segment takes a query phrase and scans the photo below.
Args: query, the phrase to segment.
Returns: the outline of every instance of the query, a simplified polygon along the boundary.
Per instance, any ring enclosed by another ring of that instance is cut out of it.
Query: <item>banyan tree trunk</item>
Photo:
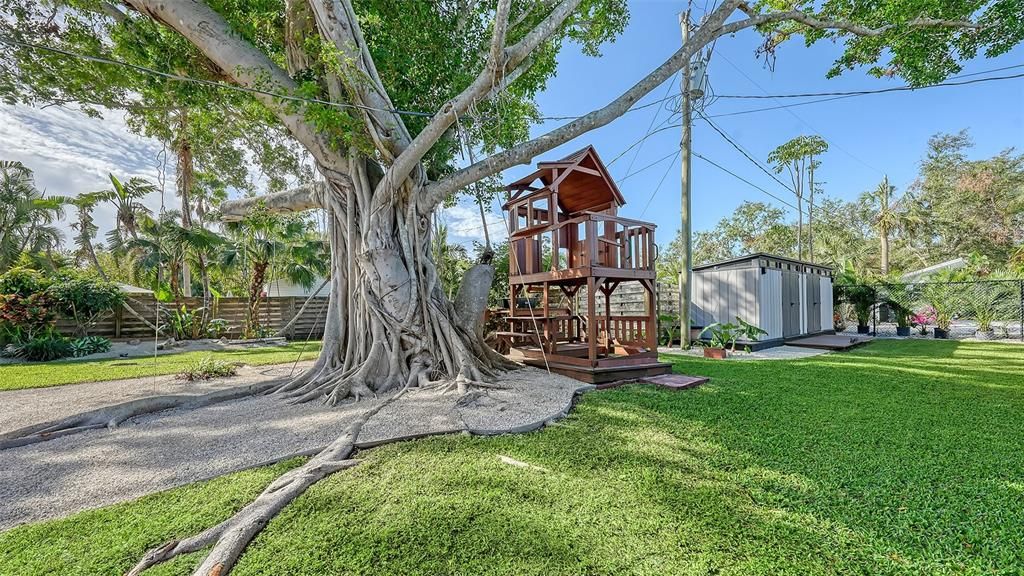
[[[352,179],[329,180],[320,201],[326,211],[331,249],[331,289],[321,355],[309,371],[276,390],[300,402],[322,397],[332,404],[343,400],[443,380],[461,391],[471,384],[488,380],[495,372],[513,365],[486,345],[475,326],[482,309],[462,312],[469,318],[460,318],[443,292],[431,257],[428,219],[420,215],[415,206],[418,191],[409,180],[384,195],[379,188],[375,193],[364,161],[356,161]],[[467,284],[462,289],[487,293],[490,285]]]

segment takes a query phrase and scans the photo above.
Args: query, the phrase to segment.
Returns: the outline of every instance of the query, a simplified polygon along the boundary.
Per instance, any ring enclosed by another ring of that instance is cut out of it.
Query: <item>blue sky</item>
[[[781,110],[719,118],[714,121],[761,162],[775,146],[799,134],[820,134],[831,144],[817,176],[830,196],[849,199],[878,184],[885,173],[901,191],[914,179],[929,135],[969,128],[977,146],[972,154],[985,158],[1013,145],[1024,149],[1024,78],[959,87],[942,87],[913,92],[865,96]],[[39,185],[54,194],[73,194],[108,187],[107,173],[145,177],[157,183],[161,174],[161,146],[153,140],[131,135],[119,113],[109,113],[102,121],[62,108],[35,109],[0,105],[0,158],[23,161],[35,171]],[[575,45],[567,44],[561,54],[558,74],[538,100],[542,113],[551,116],[581,114],[605,105],[671,55],[680,45],[677,14],[685,2],[633,2],[628,29],[597,58],[583,56]],[[874,89],[901,85],[901,81],[875,79],[858,70],[830,80],[824,75],[840,49],[827,42],[807,48],[798,40],[781,48],[774,71],[767,69],[754,53],[761,37],[747,30],[737,36],[718,41],[708,73],[717,94],[776,94]],[[635,149],[610,165],[628,202],[621,214],[656,222],[659,244],[671,241],[679,227],[680,181],[678,159],[669,159],[624,179],[631,164],[634,172],[678,150],[679,132],[676,128],[659,132],[645,141],[634,161]],[[694,230],[708,229],[745,200],[777,201],[694,157],[693,164]],[[534,160],[556,158],[592,143],[607,163],[647,132],[658,106],[636,111]],[[787,191],[750,163],[702,121],[694,122],[693,149],[779,196],[786,197]],[[479,214],[474,206],[465,202],[445,212],[452,240],[467,244],[482,239]],[[965,65],[964,74],[1024,63],[1024,47],[994,59],[980,58]],[[768,100],[720,100],[707,107],[708,116],[793,102]],[[677,77],[642,100],[641,105],[678,91]],[[502,220],[496,202],[489,217],[493,237],[503,236]],[[168,185],[167,206],[178,205],[173,193],[173,163],[163,175]],[[520,165],[503,174],[508,182],[532,169]],[[112,212],[104,205],[96,217],[100,224],[112,221]],[[558,121],[534,127],[534,136],[560,125]],[[668,114],[662,108],[653,124],[660,125]],[[147,200],[153,209],[159,206],[158,196]],[[999,74],[1022,73],[1023,68]]]
[[[1012,145],[1024,149],[1024,78],[958,87],[939,87],[919,91],[863,96],[781,110],[713,119],[716,123],[761,162],[776,145],[801,134],[819,134],[831,144],[816,178],[825,183],[826,194],[848,200],[879,183],[885,173],[901,192],[914,179],[929,136],[939,131],[952,132],[968,127],[977,145],[973,153],[979,157],[992,155]],[[614,43],[604,46],[602,58],[584,57],[574,45],[567,45],[561,54],[558,74],[538,100],[544,115],[568,115],[584,113],[607,103],[668,57],[681,45],[677,14],[685,2],[642,2],[632,4],[629,27]],[[901,79],[876,79],[861,71],[850,71],[835,79],[825,79],[825,73],[841,50],[827,41],[806,48],[800,40],[785,45],[779,52],[774,72],[753,54],[761,37],[750,31],[717,42],[708,73],[714,91],[719,94],[775,94],[873,89],[902,85]],[[623,180],[635,149],[610,166],[628,203],[620,214],[656,222],[659,243],[668,243],[679,228],[680,187],[679,160],[671,158]],[[693,162],[693,230],[710,229],[744,200],[779,202],[694,157]],[[607,163],[645,134],[658,107],[650,107],[627,115],[548,154],[544,158],[558,157],[591,143]],[[780,197],[788,197],[785,190],[738,153],[703,121],[694,121],[693,149]],[[633,172],[679,149],[679,131],[673,127],[648,138],[632,166]],[[770,100],[717,100],[704,111],[708,116],[795,102]],[[966,64],[963,74],[1024,63],[1024,48],[1019,48],[995,59],[979,58]],[[669,89],[678,94],[678,75],[670,87],[662,85],[639,104],[662,98]],[[522,165],[505,172],[508,182],[530,169]],[[533,130],[538,135],[560,123],[550,122]],[[654,125],[659,125],[669,113],[661,110]],[[1022,68],[993,75],[1021,74]]]

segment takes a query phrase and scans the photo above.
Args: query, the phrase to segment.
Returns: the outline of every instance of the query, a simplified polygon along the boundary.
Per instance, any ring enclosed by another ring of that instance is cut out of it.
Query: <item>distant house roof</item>
[[[832,270],[832,266],[771,254],[762,252],[758,252],[721,261],[701,265],[693,267],[693,271],[697,271],[730,265],[762,258],[772,259],[794,264],[810,266],[823,269]]]
[[[152,290],[147,289],[131,285],[122,283],[117,283],[117,285],[122,292],[128,294],[153,294]]]
[[[962,268],[967,265],[967,260],[963,258],[957,258],[923,268],[905,273],[900,278],[905,281],[913,281],[928,277],[937,272],[945,270],[957,270]]]

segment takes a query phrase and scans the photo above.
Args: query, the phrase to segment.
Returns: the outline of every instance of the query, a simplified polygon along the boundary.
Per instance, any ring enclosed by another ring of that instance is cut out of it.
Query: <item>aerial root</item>
[[[253,538],[284,508],[318,481],[329,475],[355,465],[359,462],[350,458],[355,449],[355,444],[365,423],[383,408],[403,395],[408,388],[402,390],[361,414],[338,439],[300,467],[287,472],[273,482],[253,501],[229,519],[199,534],[186,539],[172,541],[151,550],[145,554],[136,566],[127,572],[127,576],[136,576],[148,568],[171,559],[179,555],[193,552],[212,545],[212,549],[193,574],[197,576],[224,576],[230,571]]]
[[[131,418],[173,409],[194,409],[258,394],[276,385],[278,381],[272,381],[259,384],[241,386],[216,391],[201,395],[167,395],[142,398],[81,413],[61,419],[33,425],[0,434],[0,450],[37,443],[81,432],[103,428],[114,428]]]

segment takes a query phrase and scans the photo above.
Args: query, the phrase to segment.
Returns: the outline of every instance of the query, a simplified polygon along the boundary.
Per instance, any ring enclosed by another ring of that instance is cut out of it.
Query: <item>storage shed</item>
[[[832,269],[828,266],[762,253],[758,253],[693,268],[691,321],[694,326],[706,326],[715,322],[733,322],[737,316],[769,332],[761,341],[779,343],[784,340],[833,330],[833,319]]]

